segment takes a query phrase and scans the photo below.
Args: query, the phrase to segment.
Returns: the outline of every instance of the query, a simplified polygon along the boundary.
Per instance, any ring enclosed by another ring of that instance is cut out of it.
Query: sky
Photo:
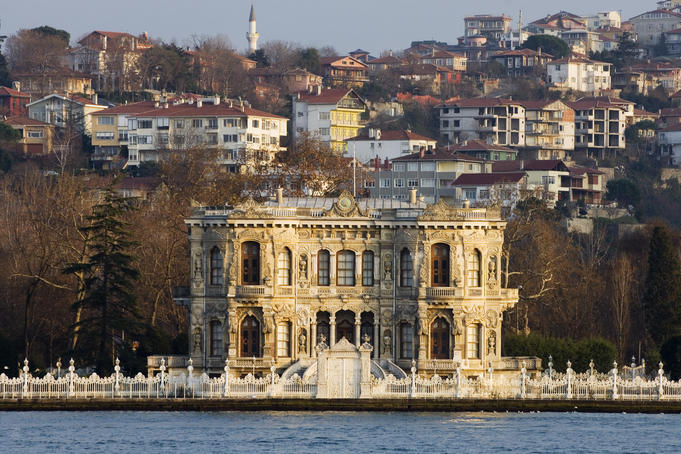
[[[237,51],[245,51],[250,5],[254,3],[260,44],[267,41],[281,40],[298,43],[304,46],[333,46],[341,55],[360,47],[377,56],[383,51],[391,49],[400,50],[409,47],[411,41],[433,39],[454,44],[463,33],[463,17],[468,15],[504,13],[512,17],[516,27],[520,9],[524,24],[564,9],[579,15],[588,15],[599,11],[620,10],[623,20],[655,8],[655,0],[636,2],[632,0],[573,0],[568,2],[556,0],[408,0],[156,0],[117,0],[113,2],[86,0],[0,0],[0,35],[11,35],[20,29],[48,25],[68,31],[71,35],[73,44],[80,37],[93,30],[122,31],[138,35],[146,31],[151,38],[173,41],[180,45],[190,45],[194,36],[226,34]]]

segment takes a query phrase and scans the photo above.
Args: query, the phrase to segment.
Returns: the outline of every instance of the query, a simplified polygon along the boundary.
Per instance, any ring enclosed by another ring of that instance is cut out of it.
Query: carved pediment
[[[447,220],[451,219],[452,207],[447,202],[440,198],[437,202],[431,205],[427,206],[422,215],[418,217],[418,220]]]
[[[344,337],[343,337],[333,345],[330,349],[331,352],[358,352],[356,346],[351,343]]]
[[[343,191],[330,209],[325,212],[323,216],[334,217],[367,217],[368,215],[365,210],[361,210],[352,194],[347,191]]]
[[[250,197],[243,202],[235,206],[233,211],[234,215],[239,217],[251,219],[257,219],[262,218],[266,216],[266,212],[262,208],[264,207]]]

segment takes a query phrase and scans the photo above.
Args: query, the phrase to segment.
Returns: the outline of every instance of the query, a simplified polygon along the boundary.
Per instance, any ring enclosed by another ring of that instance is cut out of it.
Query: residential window
[[[448,245],[439,243],[432,246],[431,251],[431,275],[432,281],[431,285],[434,287],[449,287],[449,259],[450,249]]]
[[[366,251],[363,253],[362,264],[362,286],[374,286],[374,253],[371,251]]]
[[[291,356],[290,341],[290,322],[285,322],[277,325],[277,356],[280,357],[287,357],[287,358]]]
[[[404,172],[404,164],[402,163],[397,163],[393,165],[393,171],[396,172]]]
[[[226,127],[237,127],[238,125],[238,119],[231,118],[229,119],[224,119],[223,124]]]
[[[489,189],[481,189],[479,193],[479,197],[482,201],[483,200],[489,199],[490,193]]]
[[[472,324],[467,326],[466,347],[466,357],[470,359],[480,359],[480,336],[481,324]]]
[[[41,131],[27,131],[27,137],[30,138],[43,138],[43,132]],[[97,138],[100,138],[99,135],[102,134],[106,136],[102,138],[110,140],[113,140],[113,133],[109,133],[112,135],[110,139],[106,135],[107,133],[97,133]]]
[[[220,250],[217,246],[212,248],[210,255],[211,271],[211,276],[210,281],[211,285],[223,285],[223,258]]]
[[[283,251],[279,253],[278,262],[278,285],[283,286],[291,286],[291,251],[286,246]]]
[[[245,242],[242,246],[242,262],[243,266],[242,283],[245,285],[259,285],[260,281],[260,269],[259,265],[260,255],[260,250],[259,243],[255,242]]]
[[[153,136],[149,135],[141,135],[137,136],[137,143],[143,145],[149,145],[153,144]]]
[[[420,185],[423,187],[431,188],[435,186],[435,179],[421,179]]]
[[[417,179],[408,179],[407,182],[407,187],[412,188],[417,188],[419,185],[419,180]]]
[[[127,142],[128,140],[128,132],[126,131],[119,131],[118,136],[119,143],[120,142]]]
[[[222,356],[222,324],[218,320],[214,320],[210,322],[210,356]]]
[[[380,181],[380,187],[383,188],[390,188],[391,186],[391,179],[387,178],[382,178]]]
[[[476,189],[474,188],[466,188],[463,190],[464,194],[464,199],[469,200],[476,200]]]
[[[404,179],[400,178],[396,178],[395,180],[394,178],[394,185],[396,188],[400,188],[404,187]]]
[[[435,163],[433,162],[425,162],[421,163],[421,171],[435,171]]]
[[[413,354],[413,330],[412,325],[406,322],[402,322],[400,325],[400,359],[408,359],[412,358]]]
[[[588,175],[588,184],[591,185],[597,185],[598,183],[598,175]]]
[[[113,125],[114,123],[114,117],[112,116],[99,116],[98,119],[98,124],[101,125]]]
[[[459,127],[460,125],[460,120],[454,120],[453,122],[453,126],[455,127]]]
[[[330,254],[328,250],[320,250],[318,254],[318,286],[330,286]]]
[[[339,251],[337,255],[337,285],[342,286],[355,286],[355,252],[346,250],[344,251]]]
[[[201,119],[193,119],[192,122],[192,127],[195,128],[201,128],[203,125],[203,120]]]
[[[468,271],[467,275],[468,279],[468,287],[480,287],[481,283],[480,266],[481,260],[480,253],[476,248],[469,256]]]
[[[157,129],[168,129],[169,127],[169,118],[167,117],[160,117],[158,118],[157,119]]]
[[[409,249],[405,248],[401,251],[400,258],[400,287],[413,287],[413,262],[411,254]]]
[[[226,143],[233,143],[238,142],[238,135],[236,134],[227,134],[223,135],[223,141]]]
[[[138,129],[151,129],[152,127],[152,120],[150,119],[145,119],[143,120],[138,120],[138,124],[137,125]]]
[[[447,120],[442,120],[441,123],[441,127],[444,128],[448,128],[449,126],[449,121]]]
[[[418,162],[410,162],[408,163],[407,164],[407,171],[410,172],[414,172],[418,171]]]
[[[320,128],[320,135],[322,136],[326,136],[330,135],[330,128]]]
[[[210,129],[217,129],[218,127],[218,123],[217,118],[210,118],[209,120],[208,118],[208,123],[207,128]]]
[[[169,142],[169,137],[167,133],[163,134],[159,134],[158,137],[158,141],[159,145],[167,145]]]
[[[180,120],[175,120],[175,128],[179,129],[183,129],[184,127],[184,120],[182,119],[178,119]]]
[[[329,120],[330,118],[330,112],[319,112],[319,120]]]
[[[554,184],[555,184],[555,177],[553,176],[543,176],[541,177],[542,183],[543,185]]]
[[[218,135],[216,134],[207,134],[207,144],[212,145],[217,145],[218,143]]]
[[[252,127],[255,128],[259,128],[259,124],[260,124],[259,120],[255,119],[253,120],[252,121]]]

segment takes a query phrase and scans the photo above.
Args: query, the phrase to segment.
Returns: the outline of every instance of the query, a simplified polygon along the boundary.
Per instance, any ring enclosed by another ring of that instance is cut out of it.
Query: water
[[[568,413],[375,413],[353,412],[217,412],[213,413],[175,412],[0,412],[0,453],[62,452],[67,453],[116,453],[141,452],[202,453],[207,452],[226,453],[364,453],[419,452],[430,454],[445,453],[499,453],[504,452],[541,453],[554,452],[585,453],[681,453],[681,415],[603,414]]]

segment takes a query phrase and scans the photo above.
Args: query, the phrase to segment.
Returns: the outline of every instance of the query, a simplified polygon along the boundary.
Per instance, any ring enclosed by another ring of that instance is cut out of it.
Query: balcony
[[[241,285],[235,287],[235,297],[259,297],[272,296],[272,289],[268,287],[264,286],[256,285]]]
[[[229,360],[230,367],[238,369],[268,369],[271,365],[271,358],[261,358],[253,357],[249,358],[245,357],[241,357],[235,358]],[[223,364],[224,367],[224,361]]]
[[[167,356],[160,355],[156,356],[147,356],[147,367],[156,369],[160,368],[161,360],[164,359],[165,361],[165,366],[169,368],[184,368],[187,366],[188,356],[172,355]]]
[[[463,288],[451,287],[427,287],[426,290],[426,297],[432,299],[445,299],[459,297],[464,297],[464,292]]]

